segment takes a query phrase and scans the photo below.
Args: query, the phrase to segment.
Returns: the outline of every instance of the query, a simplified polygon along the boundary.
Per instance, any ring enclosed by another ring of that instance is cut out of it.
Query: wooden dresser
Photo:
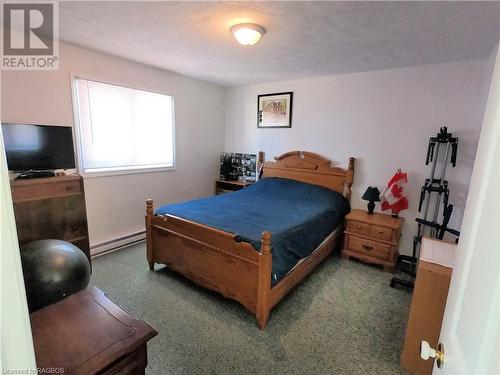
[[[433,368],[433,362],[430,358],[427,362],[420,357],[420,345],[422,340],[427,341],[432,348],[437,348],[451,277],[456,248],[455,244],[423,237],[422,242],[420,256],[416,277],[402,357],[402,367],[411,374],[420,375],[431,375]]]
[[[90,252],[83,184],[81,176],[75,175],[73,176],[61,176],[42,178],[15,180],[11,180],[11,187],[19,242],[21,246],[32,241],[43,239],[61,239],[72,243],[83,251],[90,260]]]
[[[367,262],[382,265],[385,271],[393,271],[398,255],[398,245],[403,218],[394,218],[388,215],[378,213],[370,214],[363,210],[353,209],[346,217],[346,227],[342,257],[347,258],[353,257]]]

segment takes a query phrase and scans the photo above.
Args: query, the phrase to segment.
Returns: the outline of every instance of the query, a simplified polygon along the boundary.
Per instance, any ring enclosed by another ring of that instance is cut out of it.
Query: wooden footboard
[[[264,328],[268,321],[270,308],[271,276],[272,261],[271,248],[271,234],[267,232],[262,233],[262,243],[260,251],[256,251],[251,244],[239,241],[234,235],[223,231],[170,215],[153,215],[153,200],[147,199],[146,206],[147,258],[150,269],[154,269],[154,263],[166,264],[169,268],[181,274],[202,286],[220,293],[224,296],[237,301],[250,311],[255,314],[260,328]]]
[[[154,263],[164,264],[200,285],[220,293],[227,298],[235,299],[255,315],[260,329],[264,329],[267,324],[271,309],[318,264],[328,256],[339,241],[341,230],[336,230],[308,257],[297,264],[275,287],[271,288],[272,258],[271,232],[263,232],[260,251],[256,251],[251,244],[239,241],[233,234],[170,215],[153,215],[153,200],[147,199],[146,206],[147,259],[150,269],[154,270]]]

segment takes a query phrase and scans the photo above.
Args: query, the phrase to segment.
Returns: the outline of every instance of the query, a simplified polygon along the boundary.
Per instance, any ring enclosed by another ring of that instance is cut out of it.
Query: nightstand
[[[254,182],[242,182],[238,181],[222,180],[216,180],[215,185],[215,189],[216,195],[239,190],[248,186],[252,184]]]
[[[392,272],[395,266],[398,255],[398,244],[402,226],[403,218],[395,218],[389,215],[377,213],[370,215],[365,210],[353,209],[346,217],[346,226],[344,242],[344,247],[342,251],[342,258],[348,258],[353,257],[369,263],[379,264],[383,266],[384,271],[388,272]]]

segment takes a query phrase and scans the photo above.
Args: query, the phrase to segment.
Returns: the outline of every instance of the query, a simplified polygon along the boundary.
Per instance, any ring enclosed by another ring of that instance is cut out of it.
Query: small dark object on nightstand
[[[369,214],[373,214],[373,213],[375,206],[375,202],[380,200],[379,195],[380,197],[380,193],[377,187],[373,187],[369,186],[365,192],[362,197],[363,200],[369,201],[368,206],[367,204],[368,212]]]

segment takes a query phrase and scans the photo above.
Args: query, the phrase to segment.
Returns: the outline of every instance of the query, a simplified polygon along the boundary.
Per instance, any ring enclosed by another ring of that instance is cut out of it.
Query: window
[[[88,176],[95,175],[128,173],[162,169],[174,167],[174,139],[173,98],[168,95],[133,89],[76,78],[74,92],[75,112],[77,128],[77,140],[80,172]]]

